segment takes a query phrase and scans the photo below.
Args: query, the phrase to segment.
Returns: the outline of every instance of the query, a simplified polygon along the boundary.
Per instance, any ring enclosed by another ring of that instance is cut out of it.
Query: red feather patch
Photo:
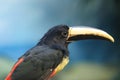
[[[19,67],[19,63],[20,64],[25,60],[22,58],[21,57],[13,67],[9,74],[8,75],[5,79],[6,80],[12,80],[11,77],[12,74],[17,67],[18,65]]]
[[[51,75],[50,75],[48,79],[52,78],[56,73],[56,71],[54,70]]]

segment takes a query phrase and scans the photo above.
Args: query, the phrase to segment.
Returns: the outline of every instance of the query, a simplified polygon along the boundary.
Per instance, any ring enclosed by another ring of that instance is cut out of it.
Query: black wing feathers
[[[12,80],[46,80],[52,72],[62,60],[63,56],[63,53],[59,50],[55,50],[45,46],[37,46],[35,47],[30,50],[24,55],[21,57],[24,57],[24,61],[18,66],[12,75]]]

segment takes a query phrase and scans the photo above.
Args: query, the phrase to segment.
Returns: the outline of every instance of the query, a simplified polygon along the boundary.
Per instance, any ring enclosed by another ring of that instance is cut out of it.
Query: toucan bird
[[[5,80],[50,80],[56,73],[60,71],[68,64],[69,60],[69,54],[68,47],[69,43],[73,42],[74,41],[88,39],[98,39],[107,40],[113,42],[115,42],[114,41],[113,37],[109,35],[109,34],[102,30],[94,28],[88,27],[80,27],[82,26],[74,27],[70,27],[66,25],[58,25],[56,26],[55,26],[49,30],[48,31],[34,47],[29,50],[23,55],[22,55],[14,65],[7,77],[6,76]]]

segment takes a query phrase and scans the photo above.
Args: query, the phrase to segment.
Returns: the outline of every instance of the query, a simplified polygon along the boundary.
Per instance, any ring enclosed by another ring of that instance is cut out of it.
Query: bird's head
[[[54,27],[49,30],[44,36],[39,43],[39,44],[43,44],[52,46],[56,45],[61,46],[65,46],[63,45],[67,46],[69,42],[70,43],[74,41],[88,39],[96,39],[107,40],[113,42],[114,42],[114,41],[113,37],[106,32],[102,30],[95,28],[82,26],[70,27],[66,26],[68,25],[58,25]]]

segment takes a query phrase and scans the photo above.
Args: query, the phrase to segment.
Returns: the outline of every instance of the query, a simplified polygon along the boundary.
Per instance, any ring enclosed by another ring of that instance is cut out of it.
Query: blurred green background
[[[106,41],[96,40],[88,40],[75,42],[69,45],[70,57],[71,60],[69,64],[63,71],[58,73],[52,80],[120,80],[120,26],[120,0],[0,0],[0,54],[0,80],[4,80],[4,79],[9,72],[14,63],[18,60],[17,59],[29,49],[35,45],[48,29],[56,25],[61,24],[66,24],[69,26],[77,26],[82,25],[87,26],[96,27],[105,31],[112,35],[115,39],[115,43],[114,44]]]

